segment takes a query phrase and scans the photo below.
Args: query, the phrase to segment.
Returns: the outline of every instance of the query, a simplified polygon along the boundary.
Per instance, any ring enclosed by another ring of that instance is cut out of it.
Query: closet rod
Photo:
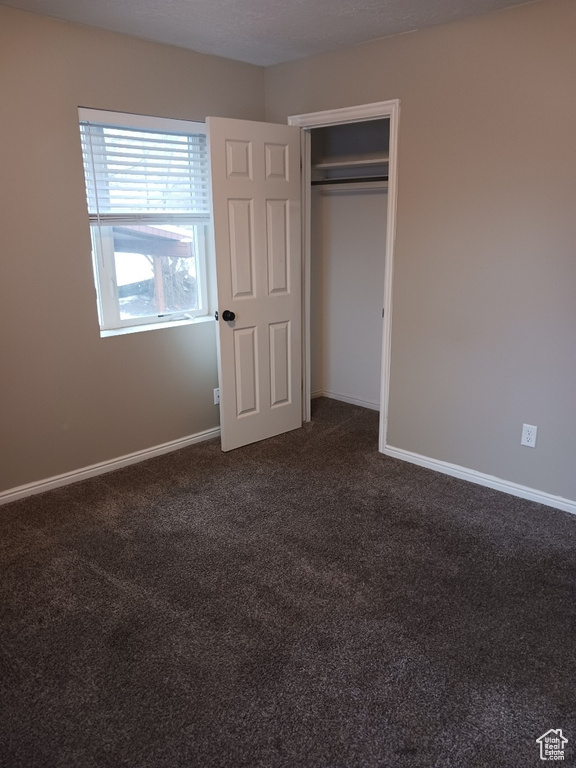
[[[346,184],[359,183],[382,182],[388,182],[388,175],[384,176],[369,176],[359,177],[337,178],[331,179],[311,180],[311,186],[322,185],[329,185]]]

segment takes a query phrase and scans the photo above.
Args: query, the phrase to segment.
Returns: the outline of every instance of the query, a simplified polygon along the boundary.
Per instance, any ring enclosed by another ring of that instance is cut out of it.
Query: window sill
[[[151,323],[100,331],[100,337],[105,338],[135,333],[146,332],[168,328],[202,324],[208,322],[214,323],[215,319],[213,314],[194,318],[171,321]]]

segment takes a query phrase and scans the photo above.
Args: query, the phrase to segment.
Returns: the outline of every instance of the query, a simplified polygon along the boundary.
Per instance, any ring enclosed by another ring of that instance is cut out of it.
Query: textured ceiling
[[[94,26],[147,39],[265,66],[299,58],[378,38],[465,18],[536,0],[0,0],[0,4],[66,20]]]

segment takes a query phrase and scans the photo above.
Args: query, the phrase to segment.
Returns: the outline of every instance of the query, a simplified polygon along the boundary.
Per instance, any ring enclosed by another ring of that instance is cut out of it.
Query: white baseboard
[[[312,392],[311,397],[313,399],[319,397],[325,397],[329,398],[366,408],[379,411],[380,407],[379,403],[371,402],[324,390]]]
[[[0,493],[0,505],[106,473],[136,463],[187,447],[194,444],[220,436],[220,428],[215,428],[200,433],[119,457],[115,459],[17,487]],[[428,468],[441,473],[452,476],[571,513],[576,515],[576,501],[571,500],[460,466],[387,445],[383,454],[394,458]],[[313,398],[324,396],[377,410],[377,406],[324,391],[311,394]]]
[[[20,486],[0,493],[0,505],[49,490],[73,483],[99,475],[170,452],[175,451],[206,440],[220,436],[220,428],[214,428],[194,435],[172,441],[113,459],[39,481]]]
[[[576,515],[576,501],[570,500],[499,478],[457,465],[417,454],[412,452],[390,446],[386,446],[383,453],[388,456],[422,466],[444,474],[452,476],[516,496],[571,513]]]

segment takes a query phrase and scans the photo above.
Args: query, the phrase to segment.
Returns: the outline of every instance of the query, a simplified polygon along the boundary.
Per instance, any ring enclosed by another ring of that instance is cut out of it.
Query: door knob
[[[222,319],[227,322],[232,321],[235,319],[235,313],[232,311],[228,310],[224,310],[222,313]]]

